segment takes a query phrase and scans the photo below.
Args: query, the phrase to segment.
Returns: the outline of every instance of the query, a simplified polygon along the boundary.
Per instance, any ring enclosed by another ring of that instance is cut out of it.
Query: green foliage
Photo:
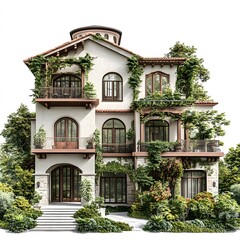
[[[131,177],[133,181],[137,183],[138,191],[141,192],[143,188],[151,186],[153,183],[154,182],[152,177],[150,176],[149,175],[149,168],[146,166],[140,165],[142,166],[138,166],[138,168],[134,171],[133,172]]]
[[[10,215],[9,213],[8,218],[6,221],[7,223],[7,227],[9,231],[18,233],[23,232],[30,229],[34,228],[37,225],[35,220],[21,213],[19,214],[13,213]]]
[[[92,99],[96,98],[96,91],[92,82],[86,81],[85,85],[83,89],[84,93],[84,96],[88,99]]]
[[[132,229],[128,224],[119,222],[115,222],[112,220],[105,218],[98,217],[96,218],[87,218],[83,219],[79,218],[76,220],[77,224],[77,230],[80,232],[98,232],[103,233],[114,232],[131,231]]]
[[[141,86],[142,81],[140,78],[143,73],[143,68],[139,65],[138,58],[137,56],[133,56],[130,58],[128,58],[128,62],[127,64],[129,71],[131,74],[131,76],[129,78],[128,83],[130,87],[133,91],[133,102],[137,100],[138,99],[140,84]]]
[[[3,220],[5,221],[7,229],[8,229],[12,232],[22,232],[35,227],[36,225],[36,221],[35,221],[38,217],[42,215],[42,212],[39,210],[35,210],[24,197],[16,197],[16,198],[12,205],[7,210],[4,216]]]
[[[115,232],[130,231],[133,229],[128,224],[120,222],[116,222],[112,220],[105,218],[100,217],[100,215],[96,204],[95,203],[93,204],[87,205],[83,208],[79,209],[74,215],[76,219],[77,225],[77,229],[78,231],[83,233],[88,232],[102,232],[100,233]]]
[[[6,213],[7,209],[9,209],[12,204],[14,200],[14,194],[11,192],[5,192],[0,190],[0,220],[2,220],[5,213]]]
[[[40,203],[38,202],[42,199],[42,195],[39,195],[41,194],[35,191],[34,192],[33,196],[30,200],[30,204],[33,206],[38,203]]]
[[[215,209],[215,214],[219,220],[225,223],[230,221],[239,217],[240,211],[240,207],[237,203],[236,200],[232,199],[230,194],[228,193],[222,193],[216,197]]]
[[[230,169],[233,169],[235,166],[239,171],[240,169],[240,144],[237,144],[235,148],[231,147],[226,155],[225,154],[224,160],[227,165]]]
[[[27,64],[29,68],[35,77],[35,86],[33,90],[32,88],[33,94],[32,93],[33,99],[33,103],[40,95],[40,91],[41,87],[46,87],[50,86],[52,77],[52,74],[57,72],[60,69],[73,65],[77,65],[80,69],[81,70],[85,71],[86,77],[87,80],[88,78],[88,74],[91,69],[92,69],[93,63],[92,64],[93,57],[92,57],[87,53],[84,57],[74,58],[69,58],[51,57],[39,55],[31,59]]]
[[[139,99],[134,101],[132,106],[138,111],[144,108],[150,107],[154,109],[159,108],[173,107],[180,106],[185,106],[192,105],[195,101],[195,100],[191,98],[185,99],[182,98],[182,94],[181,94],[178,92],[173,92],[169,87],[162,92],[156,92],[152,94],[148,95],[144,98]]]
[[[12,192],[13,191],[11,187],[7,184],[3,183],[0,182],[0,191],[5,192]]]
[[[91,205],[86,205],[82,208],[80,208],[76,213],[75,211],[74,218],[91,218],[100,217],[100,214],[97,207],[95,205],[89,204]]]
[[[0,134],[1,135],[5,138],[5,142],[2,146],[2,151],[8,155],[9,155],[13,152],[17,151],[23,158],[23,162],[21,162],[21,167],[25,169],[28,168],[28,169],[32,167],[34,162],[30,152],[31,148],[31,120],[35,115],[34,113],[30,113],[28,109],[25,105],[21,104],[17,111],[13,113],[8,116],[7,122],[4,126],[4,128]]]
[[[91,182],[87,179],[83,179],[80,183],[80,190],[79,188],[81,197],[82,198],[87,202],[91,201],[92,199],[92,191],[93,191]]]
[[[143,228],[144,231],[155,232],[171,232],[173,226],[170,222],[165,220],[158,216],[153,216],[146,224]]]
[[[101,144],[100,133],[99,129],[96,129],[94,132],[94,138],[96,154],[95,159],[95,168],[96,174],[97,176],[95,177],[98,177],[100,173],[102,165],[103,165],[102,148]]]
[[[232,186],[231,184],[230,190],[232,194],[232,197],[236,200],[239,205],[240,205],[240,184],[233,184]]]
[[[131,127],[126,133],[126,137],[128,140],[132,140],[133,139],[135,135],[134,126],[134,119],[131,123]]]
[[[199,221],[197,225],[196,222],[182,222],[178,221],[180,222],[171,222],[171,223],[173,227],[171,232],[190,232],[194,233],[211,232],[215,232],[212,229],[200,226]]]
[[[188,213],[188,207],[186,198],[185,198],[181,196],[176,196],[176,197],[169,200],[169,207],[173,215],[175,215],[177,219],[181,221],[185,221]]]
[[[203,64],[204,60],[196,56],[196,48],[192,46],[187,46],[183,43],[177,42],[176,43],[165,56],[170,57],[179,57],[186,58],[186,60],[183,64],[178,67],[177,72],[176,90],[186,95],[187,98],[192,96],[196,100],[206,100],[210,98],[207,96],[207,92],[203,90],[203,86],[199,82],[206,82],[210,77],[209,71],[205,68]]]
[[[106,206],[106,214],[108,214],[114,212],[126,212],[130,211],[131,207],[131,206],[122,205],[119,205],[115,206]]]
[[[235,166],[232,168],[227,165],[224,161],[220,161],[219,166],[219,192],[221,193],[223,192],[230,191],[230,187],[234,184],[240,184],[240,174],[239,169]],[[234,157],[232,160],[235,161]]]
[[[46,138],[46,132],[43,126],[43,124],[39,129],[34,136],[34,145],[37,147],[42,148],[44,145]]]
[[[78,218],[77,220],[76,218],[77,226],[77,231],[81,233],[92,232],[97,232],[97,223],[95,219],[93,218]]]
[[[187,128],[190,132],[190,138],[193,139],[198,139],[202,140],[207,139],[212,139],[218,136],[224,136],[225,134],[225,130],[221,127],[223,126],[227,126],[231,123],[229,121],[225,119],[225,113],[220,113],[216,110],[197,111],[188,109],[183,112],[181,116],[182,123],[183,123],[186,130]]]
[[[128,164],[124,164],[124,165],[117,161],[110,161],[112,162],[107,162],[107,163],[102,165],[101,168],[100,170],[99,168],[99,174],[103,174],[105,172],[110,172],[115,174],[120,173],[131,174],[132,170],[132,165]]]

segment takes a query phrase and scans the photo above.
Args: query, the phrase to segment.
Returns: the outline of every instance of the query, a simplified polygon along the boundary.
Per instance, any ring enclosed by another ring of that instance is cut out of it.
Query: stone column
[[[50,199],[49,192],[49,174],[35,174],[35,191],[39,193],[42,197],[42,198],[39,203],[41,205],[48,205],[49,203],[49,197]]]

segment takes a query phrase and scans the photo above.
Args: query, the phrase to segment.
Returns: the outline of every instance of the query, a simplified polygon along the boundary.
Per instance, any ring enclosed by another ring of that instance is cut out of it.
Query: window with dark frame
[[[182,177],[181,182],[181,195],[185,197],[186,198],[192,198],[197,194],[200,192],[206,191],[206,172],[201,170],[185,170]]]
[[[75,98],[81,97],[82,93],[81,88],[81,78],[71,74],[62,74],[64,75],[57,76],[53,81],[53,97],[58,98],[64,98],[68,97]]]
[[[126,203],[127,199],[127,187],[126,174],[120,173],[115,173],[117,174],[111,173],[104,173],[100,178],[100,196],[103,197],[104,197],[104,202],[107,203]]]
[[[103,82],[102,86],[103,90],[103,100],[106,101],[122,101],[123,99],[123,90],[122,92],[123,87],[123,83],[122,79],[120,75],[116,73],[107,73],[103,78]]]
[[[66,117],[60,119],[55,123],[54,130],[54,137],[55,147],[58,148],[72,148],[74,149],[78,148],[78,125],[75,120]]]
[[[147,75],[146,76],[146,96],[155,93],[159,92],[163,92],[163,91],[169,84],[169,78],[170,80],[169,74],[168,74],[158,71],[159,72],[154,72]]]
[[[169,125],[167,121],[159,120],[149,120],[145,125],[145,142],[149,142],[158,140],[161,141],[169,141]]]

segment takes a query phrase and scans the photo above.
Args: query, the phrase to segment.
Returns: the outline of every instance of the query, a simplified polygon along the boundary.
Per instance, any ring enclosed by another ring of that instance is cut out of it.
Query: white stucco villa
[[[136,184],[125,172],[103,172],[96,179],[96,160],[98,152],[96,146],[87,143],[93,138],[96,129],[100,132],[101,156],[104,163],[115,161],[123,165],[130,164],[135,169],[142,165],[146,164],[148,155],[146,146],[148,142],[157,140],[169,142],[178,142],[181,146],[180,150],[169,151],[162,153],[162,157],[169,158],[174,158],[196,163],[185,169],[179,185],[179,193],[186,197],[190,197],[201,191],[207,191],[218,194],[218,160],[224,153],[218,150],[218,140],[193,142],[188,141],[188,137],[179,119],[172,116],[180,115],[187,106],[176,106],[156,107],[153,112],[149,106],[143,106],[140,110],[132,106],[133,98],[133,91],[128,82],[132,73],[128,66],[128,60],[134,56],[138,56],[138,64],[144,69],[140,76],[141,82],[136,101],[144,98],[150,94],[163,91],[164,87],[168,86],[174,90],[176,79],[176,68],[186,60],[182,58],[145,58],[120,46],[122,34],[119,30],[108,27],[98,26],[88,26],[72,30],[70,34],[71,38],[68,42],[42,53],[38,56],[28,58],[24,61],[35,76],[35,91],[36,117],[32,122],[32,136],[42,127],[46,133],[46,138],[42,147],[37,149],[32,138],[32,152],[35,156],[35,188],[42,196],[41,204],[46,205],[53,202],[81,202],[80,189],[80,182],[86,179],[91,183],[93,196],[103,196],[106,204],[132,204],[135,198]],[[210,102],[196,102],[190,106],[199,111],[213,108],[218,103]],[[89,97],[85,85],[90,82],[96,90],[96,95]],[[84,61],[88,62],[90,56],[92,65],[90,69],[84,65]],[[126,137],[131,129],[133,138]],[[163,115],[160,119],[160,113],[170,113]],[[31,62],[38,57],[38,62]],[[157,178],[156,171],[152,176]],[[39,72],[33,67],[38,67]]]

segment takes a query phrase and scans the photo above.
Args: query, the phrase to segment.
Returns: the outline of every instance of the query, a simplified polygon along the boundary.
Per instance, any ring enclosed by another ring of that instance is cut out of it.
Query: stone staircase
[[[81,208],[80,204],[50,204],[52,205],[42,206],[41,209],[42,213],[43,211],[43,215],[37,219],[37,224],[36,228],[33,229],[33,231],[75,231],[76,229],[76,224],[75,220],[73,216],[76,211],[80,208]]]

